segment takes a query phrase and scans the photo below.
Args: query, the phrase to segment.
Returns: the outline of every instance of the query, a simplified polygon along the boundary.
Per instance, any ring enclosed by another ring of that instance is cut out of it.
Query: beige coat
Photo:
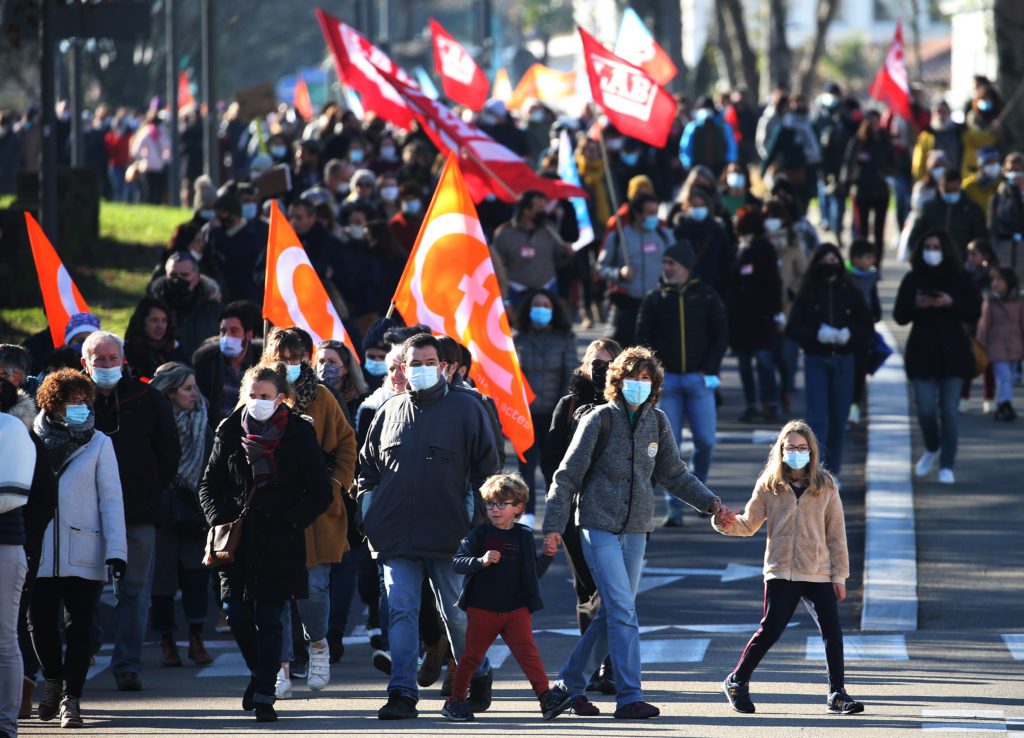
[[[743,513],[737,516],[735,524],[728,529],[723,528],[715,518],[712,522],[715,530],[726,535],[753,536],[767,520],[767,542],[763,571],[765,580],[784,579],[792,581],[845,583],[849,575],[849,563],[842,503],[837,489],[832,486],[815,497],[805,492],[798,500],[790,488],[778,495],[756,487]]]

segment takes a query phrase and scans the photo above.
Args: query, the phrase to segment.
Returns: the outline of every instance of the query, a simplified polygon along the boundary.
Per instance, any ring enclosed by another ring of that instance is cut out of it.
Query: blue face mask
[[[625,379],[623,382],[622,394],[627,403],[631,405],[636,406],[643,404],[649,397],[651,393],[652,383],[648,380],[641,380]]]
[[[953,193],[942,193],[942,197],[944,201],[948,204],[956,204],[960,200],[962,192],[958,191]]]
[[[87,405],[81,404],[68,404],[65,409],[65,418],[69,426],[79,426],[85,423],[89,418],[91,411]]]
[[[108,368],[94,367],[90,371],[90,375],[97,386],[103,389],[110,389],[117,385],[122,376],[122,366]]]
[[[257,217],[258,210],[256,203],[243,203],[241,207],[241,213],[243,217],[248,220],[251,220]]]
[[[300,375],[302,367],[300,363],[296,365],[287,365],[286,370],[286,377],[289,384],[294,384],[298,379]]]
[[[694,220],[700,222],[704,221],[707,217],[708,213],[708,207],[690,207],[689,216]]]
[[[407,373],[408,382],[413,391],[420,391],[429,389],[437,384],[440,374],[438,366],[421,365],[421,366],[410,367]]]
[[[796,470],[801,470],[809,464],[810,460],[810,452],[783,452],[783,461],[789,468]]]
[[[623,152],[620,154],[620,158],[623,163],[628,166],[634,166],[637,164],[639,157],[639,153],[635,152]]]
[[[387,363],[383,360],[376,360],[367,358],[365,361],[364,366],[368,374],[374,377],[381,377],[385,375],[387,371]]]
[[[206,221],[210,221],[214,219],[216,214],[214,210],[210,209],[205,209],[198,212],[201,218]]]
[[[546,307],[538,306],[530,308],[530,318],[533,324],[542,327],[547,326],[551,322],[553,315],[553,309]]]
[[[650,215],[652,216],[647,216],[643,219],[642,224],[644,229],[652,231],[657,229],[660,221],[657,215]]]

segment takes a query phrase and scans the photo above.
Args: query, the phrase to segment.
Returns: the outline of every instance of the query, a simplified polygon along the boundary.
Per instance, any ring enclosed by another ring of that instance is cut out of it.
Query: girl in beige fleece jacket
[[[844,689],[844,657],[838,603],[845,599],[849,567],[843,508],[835,480],[820,464],[819,443],[805,421],[790,421],[780,432],[743,513],[734,517],[717,515],[712,522],[714,528],[725,535],[752,536],[766,523],[768,536],[764,565],[765,591],[763,616],[760,627],[747,645],[733,673],[724,680],[723,689],[733,709],[749,714],[756,711],[749,695],[749,680],[757,665],[782,634],[801,600],[818,626],[825,648],[829,685],[828,712],[848,714],[863,712],[863,705],[850,697]]]

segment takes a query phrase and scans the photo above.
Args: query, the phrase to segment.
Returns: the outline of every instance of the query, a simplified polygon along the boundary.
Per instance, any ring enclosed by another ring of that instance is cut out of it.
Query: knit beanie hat
[[[692,270],[695,260],[695,256],[693,248],[690,242],[685,239],[674,244],[665,250],[664,256],[677,262],[689,270]]]
[[[81,333],[91,333],[100,330],[101,324],[99,317],[89,313],[78,313],[71,316],[65,328],[64,339],[65,345],[70,341],[72,337]]]
[[[637,175],[629,180],[627,188],[627,200],[631,201],[641,190],[642,187],[647,187],[646,192],[654,193],[654,186],[652,180],[647,175]]]

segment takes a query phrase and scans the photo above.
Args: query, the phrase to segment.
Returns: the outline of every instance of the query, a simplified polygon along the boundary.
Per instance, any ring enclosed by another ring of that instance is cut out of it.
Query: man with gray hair
[[[161,521],[159,500],[160,492],[174,480],[180,456],[180,448],[176,424],[170,404],[156,389],[123,373],[124,359],[123,339],[111,332],[97,331],[89,335],[82,347],[82,365],[98,389],[94,409],[96,429],[107,434],[113,442],[123,494],[128,547],[127,569],[123,577],[114,581],[116,626],[111,666],[118,690],[134,692],[143,688],[138,675],[141,670],[141,648],[146,631],[155,549],[155,525]]]
[[[212,279],[200,274],[199,263],[191,253],[183,251],[170,254],[165,264],[165,276],[154,280],[149,288],[150,295],[164,301],[172,312],[171,317],[177,327],[177,337],[186,355],[191,356],[206,339],[217,334],[219,325],[219,315],[224,306],[221,302],[219,285]]]

